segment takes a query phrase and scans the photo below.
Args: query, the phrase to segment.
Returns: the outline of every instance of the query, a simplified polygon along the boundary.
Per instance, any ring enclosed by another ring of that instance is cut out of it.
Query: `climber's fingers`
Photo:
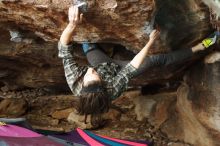
[[[151,33],[149,37],[150,37],[150,39],[154,40],[158,38],[160,34],[160,31],[155,29],[151,32]]]
[[[80,17],[80,23],[82,23],[83,19],[83,14],[81,12]]]
[[[74,6],[75,11],[74,15],[74,19],[77,23],[79,19],[79,10],[77,6]]]
[[[74,20],[75,14],[75,10],[74,6],[71,6],[69,9],[68,15],[70,23],[71,22],[75,21]]]

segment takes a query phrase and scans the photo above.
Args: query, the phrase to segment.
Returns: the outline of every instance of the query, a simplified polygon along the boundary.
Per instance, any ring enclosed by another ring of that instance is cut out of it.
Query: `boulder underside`
[[[84,21],[78,28],[76,34],[73,39],[77,44],[85,41],[101,43],[105,43],[118,44],[126,48],[122,51],[121,47],[116,47],[113,53],[120,59],[131,60],[134,54],[128,56],[126,52],[138,52],[147,43],[149,35],[155,25],[161,29],[161,37],[150,50],[151,54],[163,53],[183,48],[188,49],[207,35],[211,31],[211,27],[208,7],[201,2],[196,1],[179,1],[161,0],[155,1],[147,0],[131,0],[125,1],[113,0],[109,1],[103,0],[97,1],[87,0],[88,10],[84,15]],[[1,0],[0,5],[0,31],[2,35],[0,37],[1,49],[0,54],[1,64],[0,69],[2,81],[6,84],[14,85],[15,87],[32,87],[36,88],[48,86],[62,86],[66,84],[64,78],[61,60],[57,58],[57,42],[63,30],[67,24],[67,8],[72,4],[72,0],[68,0],[61,3],[58,1],[37,1],[21,0],[17,1]],[[174,65],[167,69],[156,69],[145,73],[144,77],[137,78],[133,83],[137,85],[142,85],[154,82],[160,82],[179,75],[188,64],[184,63],[180,66]],[[75,52],[78,62],[86,64],[86,59],[81,51],[79,47]],[[10,42],[17,36],[12,32],[19,32],[21,39],[19,43]],[[158,72],[160,72],[161,76],[157,76]],[[106,51],[110,50],[107,46]],[[74,3],[78,2],[75,0]],[[10,30],[11,36],[9,35]]]

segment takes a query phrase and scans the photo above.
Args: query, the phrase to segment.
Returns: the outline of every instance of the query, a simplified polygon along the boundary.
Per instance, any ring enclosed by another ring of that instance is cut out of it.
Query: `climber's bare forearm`
[[[60,40],[61,44],[66,45],[67,45],[71,42],[75,28],[76,28],[76,25],[75,25],[71,23],[70,22],[64,30],[60,38]]]
[[[130,63],[131,65],[137,69],[138,69],[143,62],[148,53],[148,52],[150,48],[154,42],[154,40],[150,40],[140,52],[134,57]]]
[[[83,14],[80,14],[78,6],[71,6],[69,9],[68,15],[69,21],[69,23],[63,32],[60,39],[61,44],[66,45],[68,45],[72,40],[73,34],[75,29],[78,24],[82,22],[82,20]]]
[[[159,36],[160,32],[157,30],[153,30],[150,35],[149,38],[150,38],[148,42],[145,46],[133,59],[130,63],[131,65],[137,69],[138,69],[143,62],[148,53],[149,50],[155,41]]]

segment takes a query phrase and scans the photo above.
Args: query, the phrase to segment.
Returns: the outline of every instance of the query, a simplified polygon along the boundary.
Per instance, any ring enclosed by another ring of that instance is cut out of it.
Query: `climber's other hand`
[[[149,37],[150,39],[150,41],[154,41],[155,40],[159,37],[160,33],[160,31],[155,29],[151,32],[151,33]]]

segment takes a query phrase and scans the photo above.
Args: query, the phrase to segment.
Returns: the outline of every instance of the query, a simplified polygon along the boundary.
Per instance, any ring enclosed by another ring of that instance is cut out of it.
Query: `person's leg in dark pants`
[[[168,65],[180,62],[186,60],[191,57],[193,56],[193,54],[192,49],[183,49],[175,51],[166,54],[162,54],[154,55],[147,57],[146,58],[138,70],[137,69],[137,74],[134,76],[137,76],[141,74],[147,70],[148,69],[152,67],[168,66]]]
[[[95,66],[101,63],[108,62],[112,62],[119,65],[121,67],[122,67],[126,66],[129,61],[126,61],[114,60],[108,56],[100,49],[99,48],[97,44],[85,43],[83,45],[82,43],[83,50],[86,55],[88,62],[93,66]]]
[[[204,55],[203,49],[204,50],[209,47],[216,43],[220,40],[220,32],[218,31],[216,31],[207,38],[205,39],[200,43],[196,45],[189,49],[183,49],[175,51],[165,54],[153,55],[146,58],[138,70],[136,76],[140,75],[141,74],[145,71],[151,67],[156,67],[165,66],[183,61],[188,59],[192,57],[194,53],[199,52],[201,53],[197,54],[198,55]]]
[[[140,67],[137,71],[135,75],[134,76],[136,77],[143,73],[148,69],[152,67],[168,66],[168,65],[180,62],[185,60],[193,56],[193,53],[191,49],[183,49],[175,51],[166,54],[162,54],[154,55],[147,57],[146,58]],[[126,66],[130,61],[113,60],[111,61],[117,64],[122,68]]]
[[[97,44],[89,43],[84,43],[83,45],[82,43],[83,50],[86,55],[88,62],[93,66],[95,66],[101,63],[108,62],[112,62],[112,59],[108,56],[101,50],[99,48]]]
[[[182,61],[192,57],[193,54],[192,49],[183,49],[175,51],[166,54],[162,54],[154,55],[147,57],[146,58],[140,67],[137,71],[137,74],[134,76],[137,76],[141,74],[151,67],[156,67],[165,66]],[[126,61],[114,60],[108,56],[101,50],[100,50],[96,44],[92,44],[84,43],[83,46],[83,50],[87,57],[89,63],[93,66],[95,66],[101,63],[108,62],[112,62],[119,65],[119,66],[123,68],[131,61]]]

